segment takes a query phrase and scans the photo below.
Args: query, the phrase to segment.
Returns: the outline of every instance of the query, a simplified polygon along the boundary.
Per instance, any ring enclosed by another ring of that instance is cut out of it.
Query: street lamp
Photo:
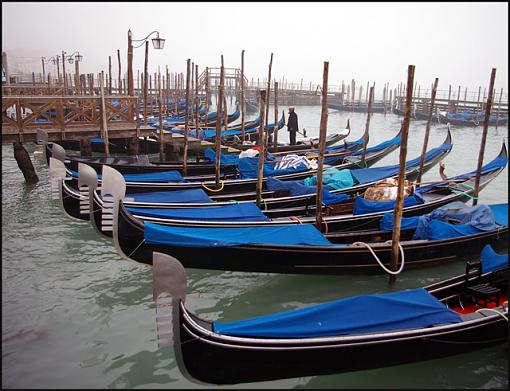
[[[145,42],[145,55],[144,78],[144,124],[147,125],[147,117],[146,113],[147,107],[148,83],[148,40],[151,35],[155,33],[157,34],[155,38],[152,38],[152,42],[155,49],[160,50],[164,48],[165,39],[159,37],[159,31],[153,31],[144,38],[137,40],[132,38],[131,30],[128,30],[128,93],[130,96],[134,96],[133,69],[132,70],[133,53],[133,49],[141,47]],[[133,46],[133,42],[141,42],[137,46]]]

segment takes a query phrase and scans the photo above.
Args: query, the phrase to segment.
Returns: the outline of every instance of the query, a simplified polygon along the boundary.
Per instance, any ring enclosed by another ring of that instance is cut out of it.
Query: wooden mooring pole
[[[273,146],[274,152],[278,152],[278,82],[275,81],[274,86],[274,94],[275,108],[274,106],[275,112],[275,119],[273,132],[274,134],[274,141]]]
[[[183,170],[184,176],[187,176],[187,170],[188,148],[188,143],[189,121],[189,109],[190,87],[190,66],[191,60],[187,58],[187,64],[186,87],[186,96],[185,119],[184,139],[183,162]]]
[[[328,74],[329,62],[325,61],[324,63],[322,93],[322,107],[320,124],[319,145],[317,176],[316,212],[316,225],[317,229],[321,230],[322,220],[322,206],[323,184],[323,166],[326,134],[327,130],[328,110],[327,104],[328,94]]]
[[[241,91],[241,125],[242,137],[241,139],[243,143],[245,140],[245,106],[244,85],[244,54],[245,50],[242,50],[241,55],[241,87],[240,85]]]
[[[143,103],[143,109],[144,125],[147,125],[147,118],[148,96],[148,85],[149,81],[148,68],[148,54],[149,44],[148,40],[145,44],[145,50],[144,71],[144,82]]]
[[[273,53],[271,53],[268,75],[267,86],[266,98],[266,102],[267,108],[266,106],[265,121],[266,126],[268,123],[270,94],[271,78],[271,74],[273,58]],[[264,141],[267,143],[267,140]]]
[[[256,203],[259,208],[261,207],[262,199],[263,176],[263,172],[265,156],[265,142],[264,138],[265,130],[265,124],[266,94],[266,90],[260,90],[260,116],[259,139],[259,150],[258,171],[256,189]]]
[[[423,171],[426,153],[428,145],[429,136],[431,123],[433,114],[436,95],[437,91],[438,83],[438,78],[436,78],[431,92],[431,99],[426,128],[422,150],[419,171],[418,176],[415,182],[421,182]]]
[[[221,112],[223,109],[223,88],[224,72],[224,68],[223,55],[221,55],[220,81],[220,85],[218,86],[218,90],[216,106],[217,106],[216,111],[217,112],[216,123],[215,141],[216,157],[215,171],[216,177],[216,189],[219,189],[220,183],[220,177],[221,161],[220,163],[221,155]]]
[[[14,156],[21,171],[25,179],[25,183],[32,184],[38,183],[39,179],[29,155],[29,154],[21,142],[13,143]]]
[[[472,205],[474,206],[477,205],[479,192],[481,171],[483,162],[486,141],[489,122],[491,109],[492,108],[493,92],[496,73],[496,68],[492,68],[489,88],[487,101],[485,109],[485,114],[482,137],[480,148],[476,175],[475,182]]]
[[[103,138],[104,139],[105,153],[106,156],[109,156],[109,141],[107,123],[106,105],[105,101],[104,88],[104,73],[102,70],[99,75],[101,102],[101,117],[102,125],[101,129]]]
[[[360,164],[362,168],[366,165],[365,162],[367,144],[369,139],[369,130],[370,122],[372,111],[372,106],[374,94],[374,86],[370,87],[369,98],[367,110],[367,117],[365,131],[364,135],[363,148],[361,160]]]
[[[408,133],[411,116],[412,99],[415,67],[414,65],[409,65],[408,70],[407,91],[405,113],[403,123],[400,147],[399,163],[400,165],[398,180],[398,186],[397,197],[395,202],[394,217],[394,227],[392,235],[391,258],[391,271],[396,272],[397,268],[399,255],[400,237],[401,220],[403,212],[404,188],[406,155],[407,155],[407,147]],[[396,274],[390,274],[389,283],[392,284],[396,281]]]

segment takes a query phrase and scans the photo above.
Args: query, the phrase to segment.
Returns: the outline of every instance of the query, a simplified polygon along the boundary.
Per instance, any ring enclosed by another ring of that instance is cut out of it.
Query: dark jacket
[[[287,124],[288,131],[298,131],[298,121],[297,114],[294,112],[290,112],[289,115],[288,119]]]

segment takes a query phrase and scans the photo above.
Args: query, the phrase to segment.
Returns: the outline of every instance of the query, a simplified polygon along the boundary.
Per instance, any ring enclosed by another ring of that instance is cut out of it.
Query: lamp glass
[[[165,41],[165,39],[160,38],[158,34],[158,37],[152,39],[153,45],[155,50],[156,49],[163,49]]]

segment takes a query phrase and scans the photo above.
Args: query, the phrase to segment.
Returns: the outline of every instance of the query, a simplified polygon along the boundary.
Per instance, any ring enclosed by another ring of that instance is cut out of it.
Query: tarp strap
[[[207,190],[211,192],[221,192],[219,191],[223,190],[224,186],[224,181],[220,181],[221,185],[219,189],[213,189],[209,188],[203,183],[202,182],[202,186]]]
[[[386,268],[379,259],[368,243],[362,242],[354,242],[353,245],[356,246],[365,246],[370,251],[374,258],[385,272],[392,275],[396,275],[400,273],[403,269],[405,261],[404,252],[402,247],[400,243],[398,243],[402,259],[400,267],[396,272],[392,271]],[[384,243],[388,244],[391,244],[392,240],[389,240]]]

